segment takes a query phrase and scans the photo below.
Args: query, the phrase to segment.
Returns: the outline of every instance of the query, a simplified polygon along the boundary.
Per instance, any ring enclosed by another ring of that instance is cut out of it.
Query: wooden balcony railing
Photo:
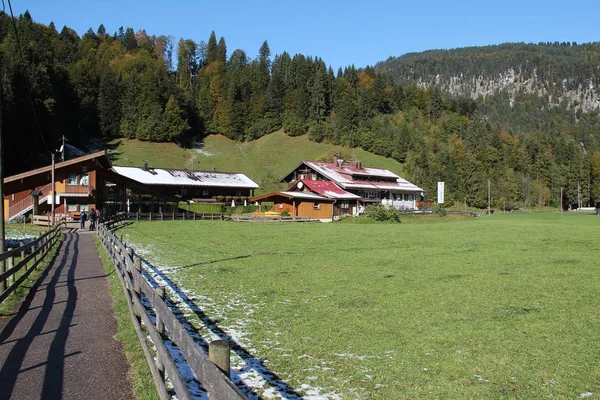
[[[91,192],[91,186],[87,185],[66,185],[63,193],[74,194],[85,194],[89,195]],[[56,193],[60,194],[60,191]]]

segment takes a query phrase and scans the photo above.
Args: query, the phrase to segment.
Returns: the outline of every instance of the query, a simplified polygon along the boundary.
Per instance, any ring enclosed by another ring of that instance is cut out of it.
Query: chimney
[[[143,160],[143,169],[144,171],[148,171],[148,162],[147,160]]]
[[[355,161],[355,165],[356,169],[360,169],[358,170],[362,169],[362,162],[360,160],[356,160],[358,161]]]

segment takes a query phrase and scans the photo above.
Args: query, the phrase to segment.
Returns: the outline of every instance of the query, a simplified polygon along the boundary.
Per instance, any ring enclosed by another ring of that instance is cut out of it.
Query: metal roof
[[[330,199],[328,199],[322,196],[320,196],[316,194],[308,192],[290,191],[282,191],[284,192],[280,192],[280,193],[292,198],[308,199],[315,200],[324,200],[326,201]]]
[[[367,167],[357,168],[356,164],[351,162],[342,164],[342,167],[333,163],[308,161],[302,161],[294,170],[303,164],[309,167],[318,173],[334,182],[343,189],[381,190],[392,191],[421,192],[424,190],[386,169],[372,168]]]
[[[260,186],[245,175],[240,173],[236,173],[209,171],[199,171],[176,169],[149,168],[147,169],[135,167],[127,167],[113,166],[113,170],[118,174],[147,185],[170,185],[187,186],[210,187],[229,187],[255,189]]]
[[[313,192],[322,196],[333,199],[341,199],[348,200],[361,199],[361,197],[357,195],[348,192],[342,189],[332,181],[316,180],[302,180],[301,182],[304,184]],[[291,186],[296,187],[300,182],[296,182]]]

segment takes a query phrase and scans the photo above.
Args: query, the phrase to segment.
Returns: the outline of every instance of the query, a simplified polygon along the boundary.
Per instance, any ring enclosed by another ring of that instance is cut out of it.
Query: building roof
[[[312,193],[308,192],[294,191],[280,191],[278,192],[274,192],[252,198],[251,197],[250,201],[255,201],[267,199],[275,196],[279,196],[286,197],[291,199],[310,200],[315,200],[323,202],[332,202],[333,199],[328,198]]]
[[[309,190],[318,195],[332,199],[347,200],[357,200],[362,198],[357,195],[348,192],[342,189],[332,181],[316,180],[303,180],[295,183],[289,187],[294,188],[303,189],[299,187],[299,182],[306,186]]]
[[[305,165],[321,175],[334,182],[343,189],[380,190],[404,191],[413,192],[422,192],[422,189],[386,169],[363,167],[357,162],[335,163],[308,161],[302,161],[289,173],[283,178],[284,180],[302,165]]]
[[[110,168],[110,162],[104,150],[98,152],[86,155],[65,161],[61,162],[55,163],[55,171],[65,167],[77,164],[83,162],[91,160],[95,160],[102,164],[106,169]],[[53,166],[49,165],[44,167],[36,169],[22,173],[4,178],[5,183],[16,181],[33,176],[44,173],[51,172]]]
[[[149,185],[170,185],[187,186],[210,187],[229,187],[255,189],[260,186],[245,175],[240,173],[219,172],[211,171],[198,171],[177,169],[150,168],[146,169],[137,167],[127,167],[113,166],[113,170],[117,173],[141,183]]]

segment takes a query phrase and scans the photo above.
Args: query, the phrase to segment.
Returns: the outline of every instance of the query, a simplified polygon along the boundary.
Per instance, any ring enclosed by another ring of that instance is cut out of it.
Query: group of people
[[[82,210],[80,214],[80,229],[85,229],[85,225],[87,220],[89,220],[90,224],[89,225],[89,230],[91,231],[96,229],[96,223],[100,221],[101,213],[99,209],[96,210],[92,209],[87,213]]]

